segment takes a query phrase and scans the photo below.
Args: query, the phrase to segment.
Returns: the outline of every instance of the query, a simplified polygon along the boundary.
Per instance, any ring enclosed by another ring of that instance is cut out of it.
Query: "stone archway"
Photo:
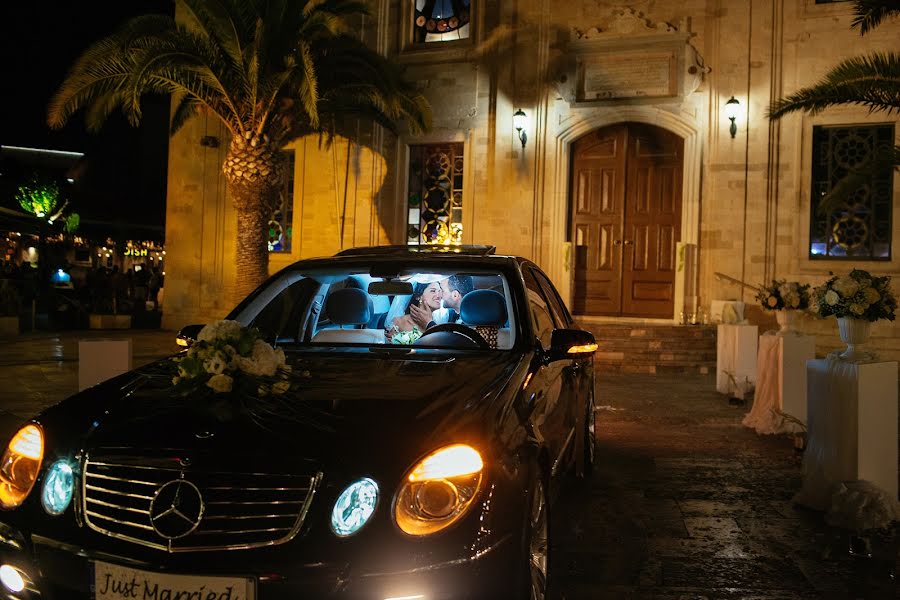
[[[546,183],[544,192],[549,201],[544,204],[542,230],[534,233],[546,242],[541,256],[537,257],[570,305],[573,276],[570,257],[563,252],[567,236],[567,216],[571,191],[569,179],[572,143],[591,131],[618,123],[631,122],[643,123],[656,126],[676,134],[684,140],[684,157],[682,179],[681,239],[678,253],[680,262],[676,274],[676,294],[672,319],[685,309],[686,297],[689,304],[695,302],[697,281],[696,250],[699,239],[701,151],[700,129],[695,119],[652,106],[627,106],[612,108],[595,109],[574,116],[562,123],[554,139],[548,136],[541,166]]]

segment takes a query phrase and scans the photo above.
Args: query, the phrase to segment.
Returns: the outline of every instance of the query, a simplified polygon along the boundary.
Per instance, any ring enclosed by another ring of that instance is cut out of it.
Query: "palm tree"
[[[133,126],[141,121],[141,98],[146,94],[171,94],[174,100],[170,131],[173,135],[191,117],[202,111],[217,116],[232,136],[222,170],[237,214],[237,293],[239,298],[256,288],[268,275],[267,208],[282,184],[284,174],[280,148],[303,135],[317,134],[327,141],[346,130],[346,122],[359,118],[371,120],[395,132],[395,121],[405,119],[412,134],[429,128],[432,113],[426,99],[402,78],[399,68],[352,36],[350,21],[368,13],[366,3],[359,0],[176,0],[176,11],[186,18],[183,24],[166,15],[142,15],[123,24],[118,31],[92,45],[78,58],[49,104],[48,125],[60,129],[77,110],[86,108],[86,126],[97,131],[112,111],[120,108]]]
[[[769,110],[769,118],[778,119],[791,112],[802,111],[814,115],[831,106],[854,104],[867,107],[871,112],[885,112],[890,115],[895,111],[900,111],[900,55],[895,52],[884,52],[850,58],[837,65],[817,84],[800,90],[773,103]],[[829,191],[819,202],[819,211],[828,212],[877,173],[883,173],[885,169],[900,167],[900,146],[885,146],[872,153],[868,161],[852,170]],[[876,27],[886,18],[900,16],[900,4],[895,0],[855,0],[852,27],[860,29],[860,34],[864,35]]]

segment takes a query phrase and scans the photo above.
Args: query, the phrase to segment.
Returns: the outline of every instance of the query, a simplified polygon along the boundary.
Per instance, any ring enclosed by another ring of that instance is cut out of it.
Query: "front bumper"
[[[41,536],[25,536],[6,526],[0,538],[0,563],[13,565],[26,575],[27,588],[22,592],[13,595],[0,585],[1,597],[19,600],[86,600],[92,598],[93,562],[98,561],[146,570],[194,575],[251,577],[256,581],[256,600],[340,599],[379,600],[403,598],[429,600],[474,600],[512,596],[510,582],[515,581],[518,553],[512,535],[507,535],[479,552],[453,560],[393,571],[375,572],[356,572],[352,564],[317,563],[283,566],[283,557],[266,561],[266,553],[254,553],[252,558],[239,552],[193,557],[164,567],[74,546]]]

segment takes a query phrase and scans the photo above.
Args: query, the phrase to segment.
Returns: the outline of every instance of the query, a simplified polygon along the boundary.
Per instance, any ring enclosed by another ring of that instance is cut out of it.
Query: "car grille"
[[[133,464],[139,461],[120,462],[89,457],[84,462],[82,485],[82,512],[86,524],[94,530],[112,537],[171,552],[184,552],[245,549],[286,543],[298,533],[321,478],[321,473],[310,476],[287,474],[215,471],[154,465],[153,460],[141,461],[148,464]],[[196,528],[181,537],[169,540],[158,532],[151,519],[151,504],[155,496],[165,484],[178,480],[189,482],[202,498],[203,513]]]

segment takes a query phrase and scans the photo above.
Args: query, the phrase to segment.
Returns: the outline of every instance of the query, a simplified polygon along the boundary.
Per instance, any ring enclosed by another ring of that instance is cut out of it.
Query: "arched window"
[[[413,33],[415,43],[449,41],[469,38],[470,32],[471,0],[415,0],[414,22]]]

